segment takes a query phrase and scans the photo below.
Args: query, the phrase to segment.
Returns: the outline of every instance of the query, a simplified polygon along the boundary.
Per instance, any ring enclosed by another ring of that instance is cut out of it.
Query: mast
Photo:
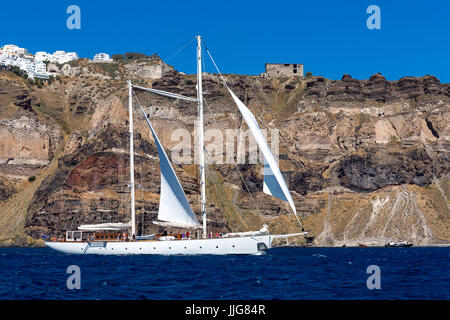
[[[135,194],[134,171],[134,154],[133,131],[133,121],[132,98],[132,85],[131,80],[128,80],[129,102],[129,126],[130,148],[130,173],[131,195],[131,214],[132,230],[131,235],[132,233],[132,239],[134,239],[136,233],[135,212]]]
[[[207,238],[206,219],[206,202],[205,179],[205,173],[204,150],[204,144],[203,121],[203,97],[202,88],[201,49],[201,36],[196,36],[197,40],[197,89],[198,111],[199,115],[198,126],[198,132],[199,154],[199,171],[200,177],[201,199],[201,209],[203,224],[203,238]]]

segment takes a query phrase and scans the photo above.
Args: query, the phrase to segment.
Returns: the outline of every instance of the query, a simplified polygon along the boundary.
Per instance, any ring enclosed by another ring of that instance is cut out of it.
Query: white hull
[[[183,240],[161,241],[101,242],[45,242],[48,247],[62,253],[75,254],[123,255],[138,254],[180,255],[195,255],[208,254],[221,255],[236,254],[259,255],[264,254],[266,250],[271,249],[272,237],[269,235],[260,235],[247,237],[225,238],[201,239]]]

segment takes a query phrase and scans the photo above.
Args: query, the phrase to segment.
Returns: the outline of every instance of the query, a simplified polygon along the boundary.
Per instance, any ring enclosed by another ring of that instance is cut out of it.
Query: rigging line
[[[144,166],[145,162],[145,158],[144,156],[146,155],[145,151],[141,149],[141,165],[139,166],[140,182],[140,186],[138,186],[138,190],[140,190],[141,198],[144,201],[145,197],[144,177],[142,173],[142,170],[144,170],[144,175],[147,173]],[[146,215],[145,206],[144,204],[143,206],[141,206],[140,214],[141,220],[141,235],[145,234],[145,219]],[[142,113],[138,113],[136,119],[138,119],[145,122],[145,115],[143,115],[144,111],[140,102],[135,92],[135,90],[132,90],[133,93],[141,109]],[[143,91],[140,95],[143,100],[143,103],[152,105],[151,104],[146,97],[145,93]]]
[[[73,223],[76,218],[76,216],[75,216],[71,219],[71,223],[69,229],[65,229],[71,231],[72,229]],[[67,227],[67,224],[66,225]]]
[[[165,59],[165,61],[166,63],[176,55],[179,53],[191,44],[196,38],[194,36],[193,38],[182,46],[177,50],[170,56],[168,57],[170,58]]]
[[[121,173],[123,169],[122,170],[123,163],[123,159],[121,154],[119,157],[118,169],[117,180],[118,188],[120,188],[120,203],[119,201],[117,212],[118,210],[118,214],[119,218],[121,216],[123,211],[123,202],[124,204],[123,195],[123,185],[121,180]]]
[[[144,199],[143,194],[143,184],[142,179],[143,181],[142,172],[142,168],[143,164],[142,162],[139,170],[140,178],[138,181],[140,180],[141,182],[140,186],[142,187],[140,189],[138,184],[138,190],[141,189],[141,195],[142,199]],[[140,107],[142,111],[143,112],[144,112],[143,108],[134,90],[132,90],[132,94],[134,95],[136,101]],[[141,234],[144,234],[144,226],[142,222],[141,229]],[[143,212],[142,208],[140,213],[142,214]],[[141,214],[141,222],[143,218],[143,217]],[[144,152],[141,153],[145,154]],[[156,141],[155,142],[156,144]]]
[[[257,203],[253,197],[251,192],[248,187],[242,175],[236,162],[233,162],[241,179],[257,210],[260,211],[259,207]],[[229,89],[227,84],[210,53],[205,43],[202,38],[202,41],[205,48],[215,67],[219,74],[227,89]],[[222,132],[219,127],[215,117],[210,108],[204,97],[203,99],[209,111],[211,116],[212,116],[217,128],[220,132],[222,137],[222,141],[225,141]]]
[[[203,39],[202,40],[203,44],[205,48],[205,49],[214,65],[222,80],[225,86],[228,90],[230,90],[223,76],[213,58]],[[302,225],[298,217],[296,212],[294,212],[294,214],[297,220],[300,225],[301,227]]]
[[[217,71],[220,76],[220,77],[224,84],[227,89],[230,90],[223,76],[215,62],[209,50],[206,45],[206,44],[202,38],[202,40],[203,44],[205,48],[205,49],[214,65]],[[240,116],[241,120],[241,123],[238,128],[239,134],[240,134],[241,127],[243,122],[243,118],[241,114]]]
[[[138,86],[136,85],[132,85],[133,88],[139,89],[145,91],[151,92],[157,94],[173,98],[186,100],[190,101],[197,102],[197,99],[195,98],[188,97],[178,94],[164,91],[151,88],[147,88]]]
[[[215,62],[209,50],[206,45],[206,44],[202,38],[202,42],[205,48],[205,49],[214,65],[223,82],[226,88],[229,89],[229,88],[223,76]]]
[[[140,178],[139,179],[140,183],[138,186],[138,190],[140,194],[141,198],[141,201],[144,201],[145,197],[144,190],[144,181],[142,171],[144,170],[145,172],[145,168],[143,168],[145,163],[145,159],[144,157],[145,153],[142,147],[139,150],[141,154],[142,154],[140,164],[138,161],[139,174]],[[144,234],[144,222],[145,208],[145,204],[142,204],[139,211],[139,214],[141,222],[140,234]],[[143,118],[141,114],[138,119],[140,120]],[[142,140],[142,135],[141,138]]]
[[[137,99],[137,95],[134,92],[134,90],[132,90],[133,95],[134,95],[137,102],[144,116],[144,119],[145,117],[145,113],[144,109],[141,104],[138,98]],[[188,221],[188,217],[186,217],[186,225]],[[148,119],[145,119],[148,123],[150,123]],[[155,141],[155,145],[156,143],[156,139],[154,139]],[[174,171],[176,170],[172,168]],[[175,174],[176,176],[176,173]]]
[[[236,162],[233,161],[233,165],[234,164],[241,179],[251,198],[253,203],[254,203],[255,207],[259,212],[260,210],[260,209],[252,195],[252,194],[247,185],[244,178],[243,177]],[[209,112],[213,119],[216,126],[220,133],[222,137],[222,142],[225,141],[222,132],[219,127],[217,121],[208,104],[205,99],[203,99],[207,107]]]
[[[210,166],[209,161],[209,156],[207,150],[206,151],[204,144],[202,147],[203,149],[203,153],[206,154],[206,160],[204,163],[205,177],[204,175],[205,181],[205,187],[207,187],[209,182],[208,171],[209,170],[211,170],[212,166],[212,162]],[[204,56],[204,52],[205,51],[201,50],[201,59],[203,70],[203,72],[206,76],[206,68]],[[203,99],[206,103],[204,96],[205,92],[205,88],[207,91],[207,85],[203,86],[204,83],[202,83],[203,89]],[[205,196],[205,213],[207,210],[207,205],[208,201],[206,199],[206,193]],[[199,197],[201,197],[201,192],[199,192]],[[211,195],[209,201],[211,204]],[[200,171],[197,171],[199,174],[200,175]],[[205,77],[201,78],[205,80]],[[200,181],[200,177],[199,175],[199,180],[197,181]],[[204,126],[204,121],[202,125]],[[202,120],[205,121],[205,119]],[[199,186],[201,185],[200,183]]]
[[[120,199],[121,203],[118,207],[119,216],[123,216],[126,211],[125,197],[125,193],[128,193],[128,183],[126,179],[124,181],[125,175],[122,173],[124,172],[125,162],[125,153],[121,154],[121,159],[119,165],[119,170],[118,179],[122,178],[122,180],[118,182],[121,187],[120,191],[121,195],[120,194]],[[123,95],[123,93],[127,91],[127,89],[124,85],[120,94]],[[124,151],[126,150],[125,148]]]

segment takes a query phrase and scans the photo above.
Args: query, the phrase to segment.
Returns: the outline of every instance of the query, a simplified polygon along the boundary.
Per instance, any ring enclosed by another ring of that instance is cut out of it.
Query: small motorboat
[[[385,247],[409,247],[413,246],[413,244],[407,241],[388,241],[387,243],[386,241]]]

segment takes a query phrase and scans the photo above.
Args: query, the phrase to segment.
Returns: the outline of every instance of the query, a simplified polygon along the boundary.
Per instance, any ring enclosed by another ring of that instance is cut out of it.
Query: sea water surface
[[[450,247],[412,247],[408,248],[274,248],[263,256],[159,256],[155,255],[123,256],[71,255],[58,253],[46,248],[0,248],[0,299],[209,299],[450,299]],[[66,282],[71,275],[65,272],[70,265],[79,265],[81,273],[81,289],[68,289]],[[367,273],[367,267],[377,265],[380,269],[380,289],[369,290],[366,283],[371,274]]]

